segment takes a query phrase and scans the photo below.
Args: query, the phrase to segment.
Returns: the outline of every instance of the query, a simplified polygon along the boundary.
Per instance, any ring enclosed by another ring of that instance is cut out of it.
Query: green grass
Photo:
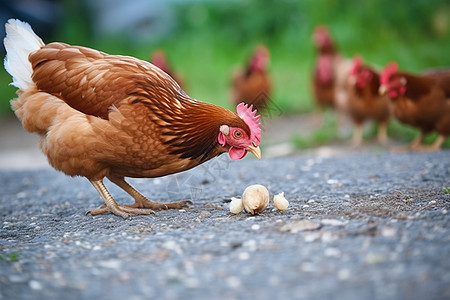
[[[18,260],[19,254],[15,252],[10,253],[8,256],[1,255],[0,253],[0,260],[10,262],[14,262]]]
[[[325,113],[324,116],[324,120],[323,124],[319,127],[315,129],[307,136],[301,136],[296,134],[291,137],[291,143],[298,149],[305,149],[312,148],[324,145],[334,141],[340,141],[336,118],[335,114]]]

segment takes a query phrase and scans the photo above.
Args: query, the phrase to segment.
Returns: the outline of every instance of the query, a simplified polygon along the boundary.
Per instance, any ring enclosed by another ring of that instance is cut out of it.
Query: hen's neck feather
[[[432,78],[428,78],[424,76],[417,75],[406,72],[398,72],[397,74],[406,78],[407,82],[405,96],[413,100],[417,100],[421,97],[429,93],[435,83],[435,82]]]
[[[243,128],[249,135],[249,129],[245,122],[236,114],[219,106],[195,100],[190,98],[186,95],[179,94],[175,100],[168,101],[166,97],[160,97],[156,98],[150,96],[142,98],[138,101],[144,105],[148,110],[148,114],[153,116],[154,121],[160,125],[162,136],[164,136],[164,143],[170,147],[170,154],[177,155],[181,158],[198,159],[203,162],[227,150],[218,144],[218,139],[219,129],[221,125],[225,125]]]

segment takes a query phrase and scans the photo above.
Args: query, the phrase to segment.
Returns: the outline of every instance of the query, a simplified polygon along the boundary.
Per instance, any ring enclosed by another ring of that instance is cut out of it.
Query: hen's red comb
[[[389,80],[392,75],[398,70],[398,64],[395,62],[391,62],[393,63],[389,63],[384,69],[381,75],[380,76],[380,83],[383,85],[385,85],[389,83]]]
[[[356,75],[358,72],[362,64],[362,57],[360,55],[356,55],[353,59],[352,64],[352,68],[351,73],[352,75]]]
[[[244,121],[248,126],[249,127],[251,136],[250,137],[252,142],[257,146],[259,146],[260,142],[261,135],[261,131],[259,119],[260,119],[260,115],[256,115],[257,111],[258,110],[251,110],[253,109],[253,105],[248,106],[248,105],[242,102],[243,103],[238,104],[236,109],[239,116],[239,117],[243,119]]]

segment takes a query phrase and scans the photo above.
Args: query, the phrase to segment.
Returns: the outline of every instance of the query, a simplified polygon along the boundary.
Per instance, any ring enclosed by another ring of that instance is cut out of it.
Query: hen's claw
[[[111,212],[116,215],[120,216],[124,218],[127,218],[133,215],[144,215],[155,214],[154,210],[148,209],[144,209],[129,207],[125,205],[119,205],[115,207],[110,208],[103,204],[99,208],[86,211],[86,215],[90,214],[92,215],[96,215],[103,214],[109,212]]]
[[[124,205],[132,208],[143,209],[162,210],[175,209],[179,209],[183,207],[185,207],[189,204],[193,204],[190,200],[186,200],[175,202],[164,203],[158,202],[153,202],[147,199],[140,199],[140,201],[138,201],[134,202],[136,203]]]

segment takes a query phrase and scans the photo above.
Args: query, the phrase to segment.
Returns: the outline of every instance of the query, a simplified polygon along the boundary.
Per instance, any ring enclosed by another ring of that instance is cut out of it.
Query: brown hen
[[[253,54],[245,70],[239,70],[234,73],[232,77],[232,100],[235,105],[243,101],[252,105],[259,110],[263,109],[267,106],[270,99],[271,87],[271,80],[267,70],[267,65],[269,61],[269,52],[265,46],[259,45],[255,49]]]
[[[387,127],[390,116],[388,97],[385,95],[380,95],[378,91],[380,86],[379,75],[377,71],[367,65],[363,64],[361,56],[356,56],[353,60],[352,68],[348,83],[348,112],[354,123],[354,130],[352,142],[353,146],[358,146],[362,143],[363,135],[363,122],[370,120],[374,120],[378,125],[378,139],[380,143],[385,144],[388,142]]]
[[[390,99],[391,108],[394,116],[401,122],[417,128],[421,131],[415,140],[407,146],[406,150],[429,151],[436,151],[440,149],[447,136],[450,136],[450,69],[444,69],[429,71],[422,74],[414,74],[398,70],[397,63],[390,63],[383,71],[381,78],[380,94],[387,94]],[[422,141],[425,135],[435,130],[439,135],[433,144],[428,146],[422,145]]]
[[[317,105],[320,107],[333,107],[341,111],[345,111],[347,108],[347,104],[348,98],[346,84],[349,74],[351,66],[351,61],[344,58],[337,48],[326,26],[320,25],[315,28],[313,35],[313,39],[318,53],[312,80],[313,89],[313,94]]]
[[[180,208],[190,201],[160,203],[150,201],[128,184],[124,177],[158,177],[187,170],[225,152],[233,159],[243,158],[249,150],[260,159],[260,135],[259,118],[253,110],[242,103],[237,106],[237,114],[221,107],[191,99],[171,77],[150,63],[128,56],[111,55],[88,48],[59,43],[44,44],[27,23],[10,19],[6,25],[7,35],[4,42],[7,53],[5,68],[13,77],[13,83],[18,89],[18,98],[12,101],[12,106],[26,131],[39,133],[41,137],[40,146],[52,166],[70,176],[84,176],[91,182],[106,203],[99,208],[88,211],[94,215],[109,211],[124,218],[132,214],[149,214],[154,209]],[[103,184],[105,176],[135,198],[135,203],[128,205],[118,205]]]

